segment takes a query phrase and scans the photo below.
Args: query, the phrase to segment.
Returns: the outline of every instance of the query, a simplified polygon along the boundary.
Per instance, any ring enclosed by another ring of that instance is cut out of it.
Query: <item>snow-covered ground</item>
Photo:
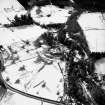
[[[97,61],[95,65],[96,71],[95,72],[99,74],[105,74],[105,58],[102,59]]]
[[[46,65],[42,71],[38,74],[37,75],[37,71],[43,66],[43,63],[39,64],[35,64],[33,61],[37,58],[30,58],[33,57],[37,57],[33,54],[37,53],[34,51],[32,49],[30,54],[26,54],[25,50],[21,50],[20,48],[21,46],[22,40],[31,40],[31,42],[37,39],[43,33],[47,31],[48,30],[43,29],[40,27],[35,25],[31,25],[23,28],[15,28],[9,29],[1,27],[0,30],[0,44],[1,44],[9,51],[7,47],[8,46],[12,46],[12,48],[19,51],[19,56],[23,62],[15,63],[17,64],[10,65],[11,62],[9,61],[5,63],[6,69],[6,70],[3,74],[4,79],[7,79],[8,76],[10,80],[8,83],[13,86],[13,87],[29,93],[32,94],[55,100],[60,96],[62,96],[63,92],[63,85],[62,76],[58,67],[57,62],[55,62],[51,65]],[[104,28],[105,26],[105,22],[102,18],[102,15],[99,13],[84,13],[84,14],[80,16],[79,20],[78,20],[86,36],[90,49],[95,52],[100,52],[105,51],[105,32]],[[31,11],[31,15],[34,20],[35,21],[41,24],[64,23],[65,23],[67,19],[67,17],[71,14],[68,14],[68,9],[60,9],[54,6],[50,5],[47,6],[41,8],[37,7],[36,7]],[[10,23],[11,20],[13,20],[15,15],[21,16],[19,15],[28,13],[24,9],[19,3],[14,0],[6,0],[2,0],[2,3],[0,0],[0,22],[1,24]],[[31,99],[15,93],[16,94],[11,95],[10,100],[9,98],[7,102],[5,97],[2,102],[0,105],[41,105],[41,102],[36,100]],[[20,70],[19,72],[20,67],[23,67],[23,64],[26,68],[26,71],[21,72]],[[36,84],[40,83],[40,85],[34,88],[33,88]],[[19,77],[21,81],[17,81],[17,82],[21,82],[19,83],[14,83],[19,79]],[[33,46],[29,47],[26,48],[30,49],[34,47]],[[42,88],[42,85],[44,85],[46,84],[45,88]],[[49,105],[51,104],[45,103],[43,104],[45,105]],[[102,30],[96,30],[96,28],[99,29],[104,29]],[[30,59],[26,61],[25,62],[26,59]],[[57,94],[58,90],[59,92],[57,96]],[[90,29],[95,28],[92,30]],[[26,84],[31,83],[28,85]],[[8,91],[11,93],[13,92]]]
[[[45,6],[40,8],[41,7],[34,7],[31,11],[31,15],[34,20],[35,21],[41,24],[45,24],[46,26],[46,24],[61,23],[65,23],[69,15],[70,17],[70,14],[68,13],[70,9],[61,9],[55,6],[51,5],[49,5]]]
[[[47,66],[47,65],[43,68],[42,72],[38,73],[35,73],[44,65],[43,63],[39,64],[35,64],[34,61],[36,60],[36,56],[38,56],[34,53],[36,53],[35,48],[32,44],[33,44],[32,41],[34,41],[43,33],[47,31],[43,29],[42,29],[38,26],[30,26],[30,27],[23,29],[14,29],[14,32],[11,32],[10,30],[3,28],[1,30],[1,34],[3,35],[1,39],[0,39],[1,44],[6,48],[9,54],[10,54],[10,52],[8,48],[10,45],[13,50],[18,52],[18,55],[14,55],[14,57],[18,57],[19,55],[19,60],[17,60],[18,63],[10,65],[12,60],[8,60],[5,64],[6,69],[4,73],[3,71],[3,78],[6,80],[8,77],[10,80],[8,83],[13,87],[18,89],[29,93],[35,95],[40,96],[42,97],[51,99],[56,100],[60,97],[59,96],[62,96],[63,92],[63,83],[60,83],[60,79],[62,79],[62,75],[61,75],[60,71],[56,65],[51,65]],[[31,44],[30,46],[26,46],[25,49],[22,49],[22,47],[24,44],[25,43],[21,40],[28,40],[32,43]],[[14,101],[17,101],[13,103],[17,105],[21,103],[16,103],[19,102],[21,102],[14,98],[19,96],[24,99],[26,98],[17,94],[16,94],[12,96]],[[22,72],[18,70],[22,67],[25,66],[25,72],[23,69],[23,72]],[[42,82],[40,85],[34,88],[33,87],[38,84],[40,84],[38,83]],[[19,78],[20,79],[20,83],[16,83],[16,82]],[[46,84],[46,87],[44,88],[42,88],[42,84],[43,85]],[[25,51],[29,50],[30,52],[28,53]],[[26,102],[24,105],[27,105]],[[28,100],[32,100],[30,99],[28,99]],[[58,91],[58,95],[57,94]],[[27,97],[26,99],[27,101]],[[23,101],[22,103],[23,105]],[[34,103],[35,105],[35,102]]]
[[[23,51],[20,47],[23,45],[20,43],[23,43],[22,40],[27,41],[25,40],[30,40],[30,42],[34,41],[43,33],[47,31],[48,30],[43,29],[40,27],[35,25],[31,25],[31,26],[20,28],[6,29],[8,28],[0,28],[0,44],[4,46],[4,47],[8,52],[10,55],[10,52],[8,48],[8,46],[10,46],[19,53],[19,57],[22,62],[21,62],[14,64],[11,65],[11,60],[9,60],[6,62],[5,63],[6,70],[4,71],[2,75],[5,80],[9,78],[8,84],[15,88],[29,93],[34,95],[50,99],[54,100],[58,100],[59,97],[63,95],[63,82],[61,73],[58,66],[56,62],[52,65],[46,65],[40,73],[37,73],[37,72],[43,65],[43,63],[39,64],[35,64],[34,62],[36,58],[35,53],[37,52],[33,51],[33,46],[28,47],[24,50]],[[0,104],[5,105],[28,105],[40,105],[41,103],[41,101],[34,100],[23,96],[18,94],[12,94],[9,99],[8,98],[6,97],[10,97],[8,95],[4,98]],[[6,10],[2,9],[0,13],[1,16],[0,21],[1,24],[5,24],[10,23],[11,20],[13,20],[15,15],[25,14],[26,12],[25,10],[17,11],[11,10],[13,9]],[[18,70],[22,67],[25,66],[25,70],[24,72]],[[32,51],[28,55],[25,50],[27,49]],[[45,105],[49,105],[51,104],[45,103],[43,104]],[[13,92],[8,91],[11,93]],[[54,22],[54,21],[55,20],[51,21]],[[7,99],[8,99],[8,101],[6,101]],[[63,20],[64,21],[65,17]],[[51,18],[49,21],[50,22]],[[67,20],[67,17],[66,18]],[[26,60],[27,59],[29,60]],[[21,81],[18,81],[19,80]],[[18,82],[20,83],[17,83]]]
[[[92,52],[105,52],[105,21],[104,16],[105,18],[105,12],[103,15],[100,13],[85,13],[81,15],[78,21],[80,25],[84,31],[84,32],[86,36],[86,38],[88,42],[90,49]]]
[[[60,82],[61,79],[62,81],[62,76],[58,66],[57,63],[56,63],[52,65],[46,65],[40,73],[37,73],[37,71],[45,64],[41,63],[37,64],[34,63],[36,59],[37,55],[36,54],[35,48],[32,44],[33,44],[32,41],[36,40],[41,34],[42,33],[46,31],[47,30],[40,29],[40,27],[35,26],[31,26],[31,27],[24,29],[24,32],[21,28],[20,30],[17,29],[16,28],[14,32],[9,31],[11,30],[6,29],[2,30],[3,36],[1,39],[1,43],[7,50],[10,55],[10,52],[8,48],[10,45],[13,50],[18,52],[17,56],[15,53],[14,57],[18,57],[19,55],[19,60],[17,60],[17,63],[11,65],[12,60],[7,60],[7,62],[5,62],[5,66],[6,68],[5,72],[2,73],[3,77],[5,80],[9,78],[10,79],[7,83],[11,85],[11,86],[15,88],[29,93],[34,95],[39,96],[50,99],[55,100],[56,100],[61,96],[63,95],[63,82]],[[17,94],[14,94],[11,99],[10,98],[10,104],[5,103],[4,105],[10,105],[14,104],[15,105],[20,105],[20,100],[25,100],[27,101],[22,101],[22,104],[27,105],[30,103],[32,103],[32,105],[33,105],[38,102],[34,100],[33,100]],[[25,43],[21,41],[23,40],[28,40],[32,43],[30,46],[25,47],[25,49],[21,49],[24,44]],[[24,65],[25,67],[25,71],[19,71],[19,69],[23,67]],[[42,83],[38,86],[34,88],[34,86],[35,86],[40,83],[40,82]],[[19,79],[21,81],[18,83],[15,82]],[[45,84],[46,85],[44,88],[41,86]],[[28,53],[25,51],[29,50],[30,52]],[[13,100],[13,104],[11,101],[11,100]],[[38,105],[41,103],[38,101],[39,104]],[[33,30],[34,28],[34,32]],[[45,102],[44,104],[46,104]],[[31,102],[28,102],[29,101]]]
[[[10,23],[10,21],[8,19],[10,19],[10,20],[13,19],[14,15],[17,14],[17,12],[20,13],[18,11],[22,10],[22,13],[24,13],[25,11],[24,7],[17,0],[0,0],[0,23],[4,24],[3,23]],[[7,19],[7,18],[9,18]]]

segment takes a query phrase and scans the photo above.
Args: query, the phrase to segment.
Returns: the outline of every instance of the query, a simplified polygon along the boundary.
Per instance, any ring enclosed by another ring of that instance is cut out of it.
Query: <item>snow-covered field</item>
[[[40,35],[48,30],[42,29],[41,27],[34,25],[32,25],[27,27],[21,28],[17,28],[9,29],[2,27],[0,29],[0,43],[8,52],[8,54],[6,55],[11,54],[11,53],[8,47],[11,47],[13,50],[18,52],[17,56],[15,53],[14,58],[14,59],[19,56],[19,60],[16,61],[16,64],[13,64],[11,65],[12,60],[9,60],[5,62],[5,66],[6,68],[5,72],[2,73],[3,77],[9,85],[10,85],[15,88],[28,93],[31,94],[45,98],[46,98],[54,100],[59,100],[59,97],[63,95],[63,82],[61,73],[59,69],[59,67],[56,62],[51,65],[45,65],[43,62],[38,64],[38,62],[36,65],[35,60],[37,59],[37,55],[34,47],[32,42],[36,40]],[[30,105],[40,105],[41,103],[41,101],[34,100],[15,93],[14,95],[13,92],[12,92],[8,90],[8,93],[3,99],[0,104],[5,105]],[[17,14],[19,17],[19,14],[25,14],[26,12],[25,10],[17,11],[15,11],[11,9],[10,12],[7,8],[7,10],[1,10],[0,15],[1,15],[0,22],[1,24],[5,24],[10,23],[10,21],[14,19],[14,16]],[[22,41],[26,41],[29,40],[31,44],[30,46],[25,46],[25,49],[22,49],[22,46],[24,46],[24,42]],[[42,68],[43,66],[43,69],[38,74],[38,70]],[[66,16],[66,20],[63,16],[63,22],[66,21],[67,17]],[[49,105],[48,103],[44,103],[44,105]],[[9,96],[8,94],[10,93],[13,95]],[[31,51],[29,53],[25,52],[27,51]],[[19,69],[23,69],[22,71]],[[54,21],[55,20],[51,21],[54,22]],[[49,21],[50,22],[51,18]],[[9,78],[9,82],[8,80]]]
[[[80,25],[84,31],[84,32],[86,36],[86,38],[88,42],[90,49],[92,52],[105,52],[105,20],[104,18],[105,14],[102,15],[101,13],[85,13],[81,15],[78,21]]]

